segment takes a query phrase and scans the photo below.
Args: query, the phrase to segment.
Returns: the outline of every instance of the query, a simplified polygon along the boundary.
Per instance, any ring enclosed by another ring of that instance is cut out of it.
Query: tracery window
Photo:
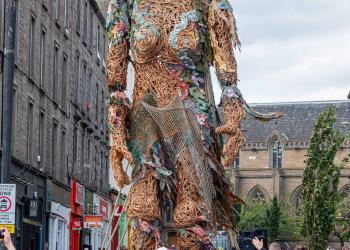
[[[283,151],[282,146],[279,140],[275,140],[272,145],[271,149],[272,157],[272,161],[271,161],[273,169],[274,168],[281,168],[282,166],[282,161]]]
[[[350,186],[348,185],[344,187],[343,187],[341,191],[339,192],[343,193],[346,198],[350,198]]]
[[[295,198],[295,213],[298,217],[299,216],[302,214],[302,209],[303,197],[303,193],[301,189],[297,194]]]
[[[301,186],[299,186],[294,192],[291,198],[292,212],[293,215],[298,216],[302,215],[302,211],[303,197],[303,187]]]
[[[267,200],[267,198],[265,192],[259,187],[255,187],[251,192],[249,196],[250,196],[251,199],[257,202],[263,202]]]

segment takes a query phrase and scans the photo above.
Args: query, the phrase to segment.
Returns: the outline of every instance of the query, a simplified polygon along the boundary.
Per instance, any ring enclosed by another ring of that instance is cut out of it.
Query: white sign
[[[10,229],[10,233],[13,233],[14,230],[15,220],[16,196],[16,185],[14,184],[0,184],[0,226],[5,226]]]
[[[65,219],[68,225],[69,225],[70,217],[70,209],[58,203],[51,201],[51,211],[50,211],[53,215],[57,215]]]

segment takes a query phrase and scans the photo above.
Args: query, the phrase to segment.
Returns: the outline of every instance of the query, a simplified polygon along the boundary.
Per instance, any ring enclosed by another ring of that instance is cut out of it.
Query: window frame
[[[60,52],[59,51],[60,49],[59,45],[57,41],[55,41],[54,43],[54,47],[53,66],[53,89],[52,94],[53,92],[53,100],[56,105],[59,103],[58,94],[59,70],[59,56]]]
[[[273,140],[270,147],[271,161],[271,167],[276,169],[284,167],[283,166],[283,145],[281,141],[277,139],[276,139],[274,140]]]
[[[30,79],[34,80],[35,70],[35,42],[36,24],[36,16],[32,10],[31,12],[30,19],[29,38],[29,47],[28,64],[29,62],[28,69],[28,74]]]
[[[46,134],[46,121],[45,112],[42,108],[39,113],[39,131],[38,135],[39,139],[38,143],[39,145],[39,153],[40,157],[39,168],[44,170],[45,162],[45,146],[46,142],[45,138]]]
[[[67,111],[67,79],[68,75],[69,59],[67,54],[65,53],[64,52],[62,59],[62,67],[61,92],[61,105],[63,110],[66,111]]]
[[[33,165],[34,163],[34,100],[33,102],[32,98],[29,98],[28,104],[27,117],[27,162],[29,165]]]
[[[46,40],[47,30],[43,25],[41,28],[40,47],[40,80],[39,82],[41,90],[42,88],[43,90],[45,86],[46,74]]]
[[[51,158],[52,172],[52,176],[55,178],[57,178],[57,171],[58,169],[56,168],[58,164],[57,159],[57,154],[58,138],[58,122],[54,117],[52,125],[52,143]]]
[[[60,154],[60,165],[62,168],[60,172],[60,177],[59,175],[60,180],[63,180],[64,177],[66,177],[67,169],[67,162],[66,158],[67,154],[67,131],[65,127],[62,127],[61,131]],[[63,177],[62,175],[61,177],[61,173],[64,173]]]

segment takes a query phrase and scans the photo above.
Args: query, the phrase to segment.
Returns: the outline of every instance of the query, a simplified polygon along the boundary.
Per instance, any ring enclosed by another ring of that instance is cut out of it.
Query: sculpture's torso
[[[134,104],[138,103],[146,93],[151,92],[155,97],[159,106],[166,106],[174,96],[178,89],[186,92],[188,87],[194,84],[201,85],[192,80],[182,76],[192,77],[197,74],[203,81],[208,68],[205,67],[206,63],[204,56],[206,29],[201,21],[204,17],[199,5],[195,0],[161,0],[140,0],[133,3],[131,17],[131,24],[130,45],[133,58],[135,62],[135,78],[136,82],[134,92]],[[205,87],[203,83],[200,87]]]

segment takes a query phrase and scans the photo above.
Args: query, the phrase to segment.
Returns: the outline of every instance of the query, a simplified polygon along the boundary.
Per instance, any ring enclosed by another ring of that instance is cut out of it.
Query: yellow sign
[[[4,228],[3,227],[8,229],[10,233],[10,234],[14,234],[15,232],[15,225],[11,224],[13,225],[9,224],[0,224],[0,228]]]

